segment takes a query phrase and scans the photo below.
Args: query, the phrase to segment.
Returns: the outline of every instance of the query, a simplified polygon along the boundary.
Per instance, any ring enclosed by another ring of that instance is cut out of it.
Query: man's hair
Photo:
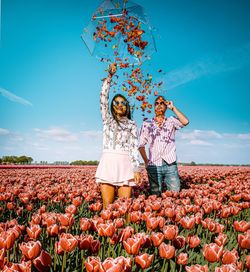
[[[154,103],[159,99],[161,98],[165,101],[167,101],[164,96],[160,95],[161,96],[157,96],[154,102]]]

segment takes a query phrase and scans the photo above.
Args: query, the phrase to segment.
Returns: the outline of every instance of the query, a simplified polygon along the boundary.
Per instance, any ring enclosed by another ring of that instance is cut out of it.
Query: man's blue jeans
[[[148,165],[147,168],[146,168],[150,185],[151,194],[161,195],[162,191],[163,184],[165,184],[167,188],[167,190],[178,191],[176,192],[180,191],[180,181],[178,172],[177,163],[175,162],[171,164],[169,164],[163,160],[162,166]]]

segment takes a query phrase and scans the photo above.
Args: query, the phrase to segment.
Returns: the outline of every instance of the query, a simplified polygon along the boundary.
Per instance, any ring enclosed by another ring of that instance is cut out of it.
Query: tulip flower
[[[177,261],[176,261],[178,265],[183,265],[183,266],[187,264],[188,262],[188,254],[186,253],[181,252],[177,257]]]
[[[173,240],[173,244],[175,248],[180,249],[184,247],[185,245],[185,237],[183,236],[176,236]]]
[[[152,241],[154,246],[157,247],[164,241],[164,234],[160,232],[155,233],[154,231],[151,235],[151,241]]]
[[[52,261],[52,259],[49,253],[43,250],[42,250],[40,254],[37,258],[33,260],[33,263],[36,268],[39,272],[43,272],[47,270],[49,270],[49,266],[51,265]]]
[[[8,250],[12,248],[15,242],[16,238],[16,237],[13,231],[9,230],[10,231],[4,231],[0,232],[0,249],[2,249],[3,248]]]
[[[245,232],[250,229],[250,222],[246,222],[245,220],[240,220],[242,221],[234,221],[233,225],[236,231],[241,232]]]
[[[123,244],[124,248],[128,254],[137,255],[139,252],[141,244],[141,240],[137,238],[138,239],[134,238],[129,238],[125,241],[123,241]]]
[[[97,226],[97,230],[99,235],[102,236],[112,237],[114,234],[116,230],[115,229],[114,225],[110,223],[105,223],[107,224],[100,224]]]
[[[220,246],[224,246],[227,240],[227,235],[223,233],[220,233],[214,240],[217,245]]]
[[[49,226],[48,226],[46,230],[49,236],[54,237],[56,237],[59,233],[59,226],[57,224],[53,224]]]
[[[103,267],[105,272],[123,272],[123,267],[121,263],[115,259],[114,259],[110,257],[106,259],[105,259],[102,264]]]
[[[87,260],[85,260],[84,264],[87,272],[95,272],[102,271],[104,270],[101,262],[99,257],[91,257],[93,256],[89,257],[88,256]]]
[[[185,268],[186,272],[209,272],[209,269],[207,265],[201,266],[203,265],[196,264],[191,266],[186,266]]]
[[[42,231],[42,227],[41,229],[40,225],[31,225],[31,226],[26,228],[27,233],[30,238],[36,240],[41,233]]]
[[[159,247],[159,254],[161,257],[162,258],[166,259],[170,259],[174,257],[175,255],[175,247],[172,246],[168,244],[165,244],[163,241]]]
[[[80,227],[82,231],[88,231],[91,227],[91,221],[87,218],[80,218]]]
[[[163,228],[163,232],[165,239],[169,240],[173,240],[178,234],[178,227],[175,225],[167,225]]]
[[[238,242],[239,246],[243,249],[250,249],[250,230],[248,230],[245,234],[245,235],[242,234],[238,235]]]
[[[142,254],[141,254],[137,256],[135,256],[134,260],[136,264],[137,264],[143,269],[147,269],[152,263],[154,257],[153,253],[152,255],[147,254],[149,253],[144,253]]]
[[[77,248],[78,242],[78,240],[71,234],[67,233],[63,233],[60,237],[59,242],[58,242],[62,249],[63,250],[67,252],[69,252],[73,251],[76,246]]]
[[[207,261],[212,262],[218,262],[220,259],[222,255],[223,251],[223,246],[219,247],[216,243],[212,243],[210,244],[206,244],[203,248],[203,255]]]
[[[200,245],[201,240],[200,239],[197,235],[189,235],[186,240],[187,240],[187,244],[188,243],[190,248],[194,248]]]
[[[23,255],[29,260],[33,260],[34,259],[40,254],[42,247],[40,241],[32,241],[25,243],[23,242],[19,245],[20,249],[21,250]]]
[[[222,260],[221,260],[223,264],[234,264],[238,261],[239,257],[238,252],[234,249],[231,251],[225,250],[223,253]]]

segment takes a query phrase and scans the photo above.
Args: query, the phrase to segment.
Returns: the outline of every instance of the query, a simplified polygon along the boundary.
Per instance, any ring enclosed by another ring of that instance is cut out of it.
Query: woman
[[[129,102],[122,94],[116,94],[112,100],[110,108],[111,114],[109,114],[108,108],[109,100],[108,100],[110,85],[113,76],[116,72],[116,64],[111,64],[109,68],[109,75],[104,81],[101,92],[100,97],[101,112],[103,123],[103,153],[95,175],[97,183],[100,183],[103,202],[103,208],[114,201],[115,193],[115,186],[118,186],[118,197],[125,197],[130,198],[132,194],[132,187],[140,183],[139,160],[138,142],[137,133],[137,128],[134,121],[131,120],[131,115]]]

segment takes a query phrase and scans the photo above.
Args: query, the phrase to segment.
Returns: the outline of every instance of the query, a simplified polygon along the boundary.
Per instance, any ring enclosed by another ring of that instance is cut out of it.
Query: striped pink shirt
[[[175,131],[183,127],[182,123],[175,117],[171,116],[171,117],[165,119],[162,124],[162,126],[160,129],[154,119],[151,119],[144,121],[141,129],[139,143],[139,147],[143,147],[147,144],[149,144],[149,165],[153,165],[160,166],[162,165],[162,161],[165,160],[169,165],[177,160],[176,156],[175,135]]]

